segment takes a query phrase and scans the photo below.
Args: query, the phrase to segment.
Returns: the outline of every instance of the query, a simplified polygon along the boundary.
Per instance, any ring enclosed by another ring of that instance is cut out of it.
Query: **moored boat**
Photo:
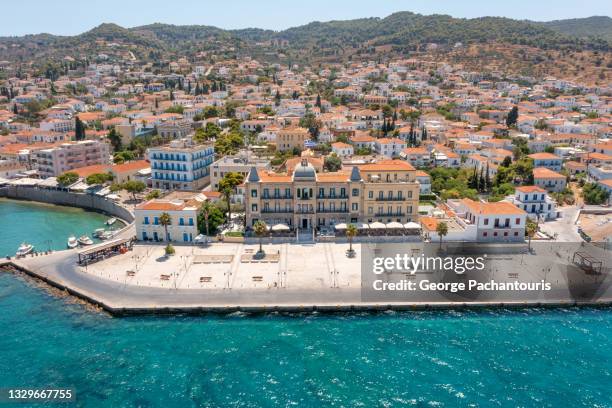
[[[117,220],[115,217],[113,217],[111,218],[106,221],[106,225],[110,225],[109,226],[114,224]]]
[[[16,252],[16,256],[24,256],[28,254],[33,251],[34,247],[34,246],[30,244],[24,243],[23,242]]]
[[[93,242],[91,238],[85,235],[84,235],[80,237],[79,236],[78,242],[79,244],[84,246],[93,244]]]
[[[113,234],[113,232],[111,231],[105,231],[99,235],[98,238],[102,240],[106,240],[112,238]]]
[[[73,249],[77,247],[78,246],[78,242],[76,237],[74,236],[70,236],[67,241],[67,246],[68,248]]]
[[[94,237],[99,238],[105,233],[105,229],[103,228],[98,228],[100,229],[96,229],[93,234]]]

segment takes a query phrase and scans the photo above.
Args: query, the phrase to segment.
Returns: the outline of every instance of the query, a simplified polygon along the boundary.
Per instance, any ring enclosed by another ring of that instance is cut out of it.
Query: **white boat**
[[[28,254],[33,251],[34,247],[34,246],[30,244],[24,243],[23,242],[16,252],[16,256],[24,256]]]
[[[114,218],[111,218],[106,221],[106,225],[110,225],[109,226],[114,224],[117,220],[117,219],[113,217]]]
[[[112,238],[113,236],[113,232],[111,231],[105,231],[99,235],[98,238],[102,240],[106,240]]]
[[[105,233],[105,229],[103,228],[98,228],[100,229],[96,229],[93,234],[94,237],[99,238]]]
[[[85,235],[84,235],[80,237],[79,236],[78,242],[79,244],[84,246],[88,245],[92,245],[93,243],[92,239]]]
[[[78,242],[76,237],[74,236],[70,236],[67,241],[67,246],[68,248],[73,249],[77,247],[78,246]]]

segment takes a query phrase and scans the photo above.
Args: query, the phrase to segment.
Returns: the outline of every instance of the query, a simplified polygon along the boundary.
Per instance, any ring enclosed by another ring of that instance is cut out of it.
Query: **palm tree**
[[[164,228],[165,232],[165,239],[169,241],[170,241],[170,239],[168,231],[168,226],[171,225],[172,220],[170,214],[169,214],[165,212],[160,215],[159,220],[160,226],[161,224]]]
[[[259,253],[263,253],[262,243],[263,237],[267,232],[267,226],[265,222],[260,220],[261,221],[257,221],[254,225],[254,230],[255,234],[259,237]]]
[[[526,227],[526,234],[528,237],[528,251],[530,252],[531,248],[531,246],[530,248],[532,238],[535,234],[537,231],[538,227],[537,223],[533,222],[531,219],[527,218]]]
[[[349,253],[353,253],[352,243],[353,239],[357,234],[357,229],[355,225],[351,224],[349,224],[346,229],[346,233],[349,243]]]
[[[204,202],[201,207],[201,210],[204,216],[205,222],[206,235],[208,238],[209,234],[209,216],[212,209],[212,206],[209,201],[204,201]]]
[[[443,237],[447,235],[448,233],[448,226],[446,222],[440,222],[436,227],[436,231],[439,236],[440,242],[440,250],[442,247],[442,243]]]

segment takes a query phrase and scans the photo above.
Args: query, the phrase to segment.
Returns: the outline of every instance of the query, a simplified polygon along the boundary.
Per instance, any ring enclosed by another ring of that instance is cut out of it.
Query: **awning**
[[[370,223],[369,226],[370,229],[386,229],[386,225],[381,222],[372,222],[374,223]]]
[[[290,227],[286,225],[281,223],[282,224],[277,224],[272,227],[271,230],[274,231],[279,232],[286,231],[290,231]]]
[[[417,224],[419,223],[411,222],[407,222],[409,223],[404,224],[404,228],[407,229],[421,229],[421,225]]]
[[[337,224],[333,227],[337,230],[346,230],[347,228],[347,224],[343,223],[339,223],[341,224]]]
[[[364,229],[369,229],[369,225],[367,223],[363,223],[361,222],[356,224],[357,228],[357,229],[366,230]]]
[[[402,224],[398,222],[389,222],[391,223],[387,223],[386,226],[387,229],[402,229],[404,228],[403,224]]]

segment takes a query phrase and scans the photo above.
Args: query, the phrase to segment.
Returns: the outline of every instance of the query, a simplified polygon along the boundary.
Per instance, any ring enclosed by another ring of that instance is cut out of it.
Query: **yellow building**
[[[267,225],[285,224],[293,229],[330,228],[339,223],[404,222],[417,221],[418,210],[419,185],[416,179],[416,170],[408,163],[397,160],[388,160],[377,163],[353,167],[350,172],[317,172],[307,159],[303,159],[290,175],[252,169],[245,183],[245,195],[247,226],[251,227],[257,220],[263,220]]]
[[[300,151],[304,149],[304,142],[310,138],[310,135],[307,129],[296,127],[290,127],[278,131],[276,138],[276,149],[279,151],[290,151],[297,147]]]

